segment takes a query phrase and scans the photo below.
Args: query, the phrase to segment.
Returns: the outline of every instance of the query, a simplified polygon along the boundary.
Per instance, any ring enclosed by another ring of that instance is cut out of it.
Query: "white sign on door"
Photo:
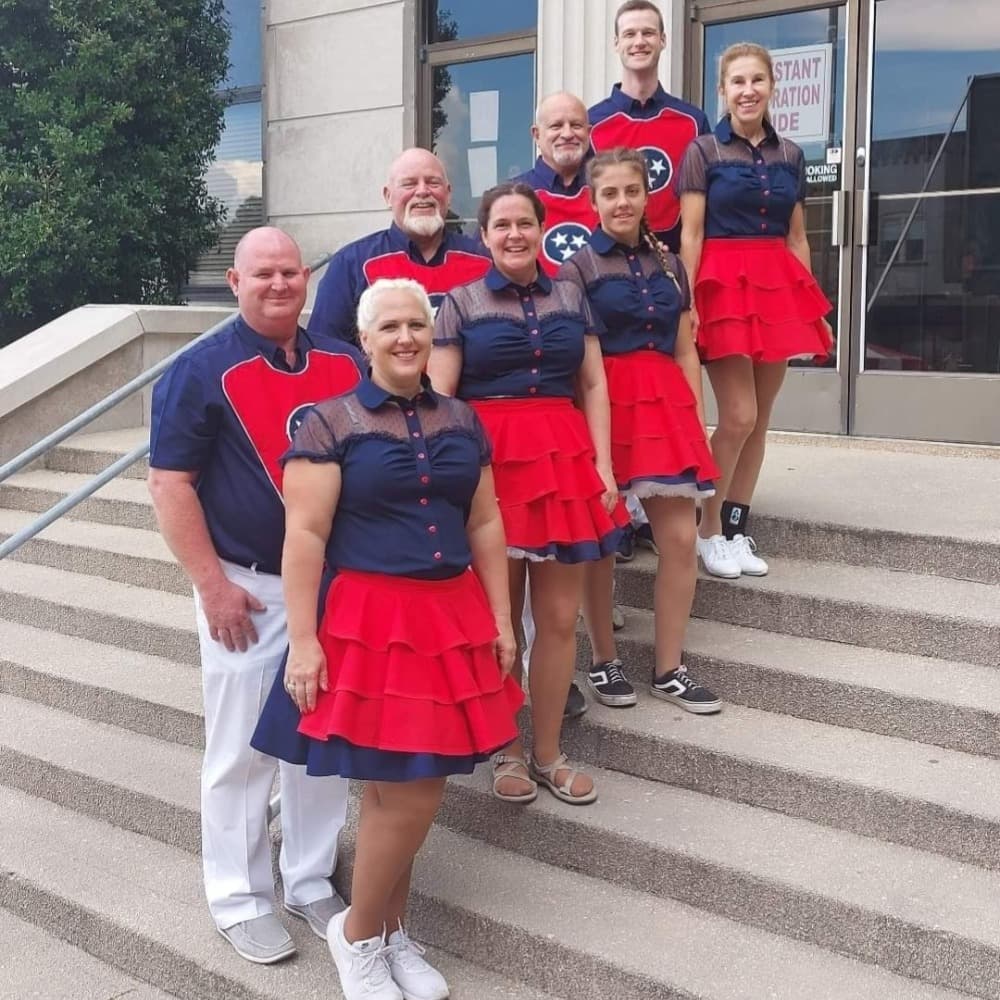
[[[779,134],[800,144],[828,141],[831,111],[832,43],[813,45],[771,50],[775,79],[775,87],[769,103],[769,113],[774,127]],[[719,118],[727,111],[720,95]]]

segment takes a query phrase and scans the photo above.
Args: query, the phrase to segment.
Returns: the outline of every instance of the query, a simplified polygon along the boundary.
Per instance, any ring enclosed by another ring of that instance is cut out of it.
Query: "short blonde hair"
[[[406,291],[413,295],[425,317],[429,326],[434,327],[434,312],[427,293],[423,286],[413,279],[405,278],[392,279],[384,278],[377,280],[362,293],[358,303],[356,323],[358,331],[368,331],[375,321],[378,314],[378,302],[384,294],[393,291]]]

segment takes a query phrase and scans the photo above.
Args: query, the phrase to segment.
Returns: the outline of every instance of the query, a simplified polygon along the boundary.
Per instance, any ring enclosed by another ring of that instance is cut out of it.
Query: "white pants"
[[[267,609],[252,615],[260,639],[245,652],[230,652],[212,638],[196,592],[195,601],[202,662],[206,742],[202,771],[201,799],[203,872],[209,908],[220,929],[273,911],[274,897],[270,839],[266,815],[276,769],[280,776],[282,845],[279,862],[286,902],[303,906],[331,894],[330,876],[336,863],[337,840],[346,818],[348,780],[339,777],[307,777],[304,767],[277,761],[251,748],[249,742],[287,647],[287,626],[280,576],[261,574],[223,561],[223,569],[229,579],[257,597]]]

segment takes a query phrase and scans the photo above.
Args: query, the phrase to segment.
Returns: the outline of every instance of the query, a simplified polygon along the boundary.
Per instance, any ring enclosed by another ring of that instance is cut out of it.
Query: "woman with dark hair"
[[[650,693],[697,715],[718,712],[722,702],[689,675],[683,663],[683,641],[696,587],[695,504],[714,494],[713,480],[718,473],[709,448],[702,416],[700,364],[690,330],[688,281],[681,263],[651,232],[645,213],[649,193],[646,160],[641,152],[621,147],[594,156],[587,168],[588,182],[600,222],[588,245],[563,264],[558,274],[583,289],[600,324],[600,341],[610,401],[612,465],[618,489],[640,500],[648,518],[658,558],[654,590],[655,665],[650,684]],[[584,609],[594,657],[587,681],[601,703],[619,708],[636,703],[636,696],[616,652],[610,618],[614,565],[613,558],[588,564]]]
[[[357,310],[360,342],[371,363],[370,375],[351,392],[318,404],[307,413],[284,459],[283,489],[287,526],[282,565],[290,641],[287,665],[271,691],[252,743],[257,750],[307,767],[307,773],[364,780],[349,908],[331,919],[326,936],[347,1000],[444,1000],[449,987],[404,930],[413,861],[437,812],[449,773],[467,773],[516,736],[514,715],[524,696],[509,674],[516,649],[511,623],[504,539],[491,468],[489,442],[475,413],[461,401],[436,394],[423,374],[430,352],[433,320],[427,292],[412,279],[379,280],[363,293]],[[324,560],[337,574],[316,618]]]
[[[534,743],[529,762],[520,740],[494,759],[494,793],[504,801],[524,803],[535,799],[539,782],[565,803],[584,804],[597,799],[593,780],[569,764],[559,745],[563,712],[575,664],[575,631],[586,563],[613,554],[627,516],[621,507],[611,468],[607,390],[595,323],[581,289],[568,282],[547,277],[537,265],[545,209],[530,185],[511,181],[485,192],[478,212],[482,238],[495,264],[484,278],[452,290],[438,310],[429,374],[435,387],[471,403],[492,439],[494,478],[506,536],[513,613],[516,621],[523,605],[527,578],[536,632],[528,663]]]
[[[708,573],[725,578],[766,575],[769,565],[757,555],[748,528],[750,505],[763,461],[770,415],[791,357],[826,358],[832,346],[832,330],[824,317],[832,308],[813,277],[804,214],[806,187],[804,155],[797,145],[777,135],[768,116],[768,104],[775,85],[771,55],[760,45],[741,43],[729,47],[721,56],[719,89],[728,110],[712,134],[699,137],[688,147],[680,173],[682,221],[681,257],[694,284],[696,340],[718,404],[718,423],[712,438],[713,453],[721,471],[716,496],[704,505],[697,548]]]

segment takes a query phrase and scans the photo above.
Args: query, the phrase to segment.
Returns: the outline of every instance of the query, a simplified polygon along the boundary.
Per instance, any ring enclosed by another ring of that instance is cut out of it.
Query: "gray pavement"
[[[4,909],[0,909],[0,1000],[171,1000],[170,995],[125,975],[119,970],[106,965],[74,946],[52,936],[34,925],[21,921]]]

